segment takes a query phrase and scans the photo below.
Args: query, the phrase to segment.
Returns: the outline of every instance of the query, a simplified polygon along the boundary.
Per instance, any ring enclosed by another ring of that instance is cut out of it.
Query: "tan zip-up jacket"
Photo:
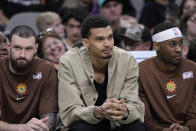
[[[95,87],[93,82],[94,80],[94,71],[90,60],[90,56],[87,48],[85,47],[80,48],[74,48],[64,54],[60,59],[60,67],[58,75],[59,80],[58,97],[60,116],[63,124],[67,127],[78,121],[84,121],[91,124],[97,124],[102,119],[96,119],[93,114],[93,111],[95,107],[94,105],[98,97],[98,94]],[[108,66],[108,79],[107,94],[107,98],[125,99],[129,111],[129,115],[126,120],[112,121],[118,125],[123,124],[128,124],[138,119],[140,119],[143,123],[144,117],[144,105],[141,101],[138,95],[138,74],[139,68],[138,70],[138,65],[132,55],[125,51],[116,47],[114,47],[112,56],[109,61]]]

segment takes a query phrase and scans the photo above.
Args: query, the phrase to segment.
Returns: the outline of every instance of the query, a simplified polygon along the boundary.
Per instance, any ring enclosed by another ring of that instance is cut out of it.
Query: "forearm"
[[[56,127],[56,125],[57,113],[50,113],[46,114],[40,116],[41,119],[47,117],[48,117],[48,121],[46,123],[48,126],[50,131],[55,131]]]
[[[74,122],[79,121],[84,121],[91,124],[96,124],[102,120],[97,118],[96,118],[93,113],[95,106],[81,107],[82,106],[75,107],[71,109],[71,107],[67,108],[67,110],[65,110],[61,111],[61,105],[60,107],[60,114],[62,122],[64,125],[65,126],[71,126]]]
[[[191,119],[187,120],[184,126],[186,126],[190,128],[190,131],[195,131],[196,130],[196,126],[195,122],[196,124],[196,119]]]
[[[0,131],[18,131],[16,124],[11,124],[1,121],[0,122]]]

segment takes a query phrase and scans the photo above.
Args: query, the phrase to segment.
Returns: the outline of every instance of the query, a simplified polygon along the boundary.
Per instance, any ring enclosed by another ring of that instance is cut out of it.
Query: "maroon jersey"
[[[139,66],[140,71],[139,76],[139,91],[140,97],[145,104],[145,123],[150,131],[162,131],[163,128],[169,128],[170,125],[174,123],[178,123],[184,126],[189,126],[192,131],[196,131],[196,64],[186,59],[183,59],[181,64],[173,71],[163,71],[157,66],[155,62],[155,57],[147,60],[140,63]]]
[[[8,57],[4,59],[0,60],[0,102],[1,116],[0,120],[10,123],[14,123],[15,124],[20,123],[24,123],[31,119],[31,118],[35,117],[39,118],[39,116],[44,114],[56,112],[58,111],[57,98],[57,76],[54,67],[50,64],[44,60],[35,58],[33,59],[31,64],[31,68],[28,74],[22,75],[16,75],[11,72],[9,68],[9,62]]]

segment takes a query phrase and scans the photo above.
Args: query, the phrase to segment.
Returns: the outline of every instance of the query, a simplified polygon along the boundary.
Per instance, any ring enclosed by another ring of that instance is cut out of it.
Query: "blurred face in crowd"
[[[101,14],[107,17],[111,22],[116,21],[118,21],[119,20],[122,13],[122,11],[123,7],[121,3],[115,1],[112,1],[108,2],[101,7],[100,10],[100,14]]]
[[[94,28],[90,29],[90,34],[88,38],[84,39],[83,40],[84,45],[89,49],[90,54],[91,58],[100,59],[109,59],[112,55],[114,42],[113,38],[113,34],[111,26],[106,26],[108,27],[98,28]]]
[[[59,20],[54,21],[53,25],[52,26],[52,27],[54,30],[60,37],[61,38],[65,37],[64,26],[61,22],[60,18]]]
[[[183,10],[183,14],[188,12],[190,10],[196,9],[196,0],[186,0],[186,2],[184,4]]]
[[[49,61],[56,63],[58,63],[60,58],[65,52],[66,51],[65,47],[62,42],[58,39],[54,37],[48,37],[44,39],[43,44],[42,50],[43,56],[43,58]]]
[[[75,42],[81,39],[81,35],[80,28],[81,25],[80,22],[73,18],[70,18],[65,25],[66,33],[67,36],[65,37],[71,40],[73,42]]]
[[[151,44],[150,42],[135,41],[131,40],[127,38],[125,38],[123,42],[125,43],[123,44],[122,48],[128,51],[146,51],[150,50]]]
[[[37,51],[38,46],[39,45],[35,44],[35,37],[23,38],[16,35],[13,35],[11,39],[10,48],[9,46],[10,54],[10,60],[12,68],[13,69],[17,72],[23,73],[26,72],[27,68],[28,70],[30,66],[33,58]]]
[[[183,39],[181,38],[175,38],[161,42],[155,44],[155,50],[156,48],[158,58],[162,61],[166,63],[171,65],[175,65],[175,66],[181,63],[182,59],[182,55],[183,43]]]
[[[85,7],[86,7],[92,4],[93,1],[91,0],[78,0],[79,5]]]
[[[192,39],[196,38],[196,11],[190,18],[187,22],[187,36],[188,40],[192,40]]]
[[[2,33],[0,31],[0,58],[6,57],[8,54],[7,48],[8,44],[7,40],[6,39]]]
[[[158,3],[164,5],[168,5],[169,0],[154,0]]]

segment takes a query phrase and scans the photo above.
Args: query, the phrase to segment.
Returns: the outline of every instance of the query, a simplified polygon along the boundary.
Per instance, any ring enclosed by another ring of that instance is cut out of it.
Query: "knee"
[[[135,121],[129,124],[123,125],[121,126],[119,131],[131,131],[129,130],[134,131],[146,131],[146,128],[144,124],[138,120]]]
[[[95,126],[87,123],[85,122],[77,122],[73,124],[69,129],[69,131],[91,131],[94,130],[92,131],[96,130]]]

